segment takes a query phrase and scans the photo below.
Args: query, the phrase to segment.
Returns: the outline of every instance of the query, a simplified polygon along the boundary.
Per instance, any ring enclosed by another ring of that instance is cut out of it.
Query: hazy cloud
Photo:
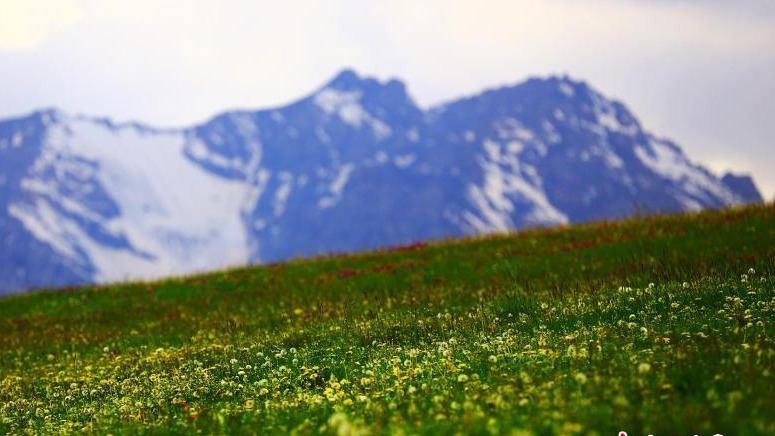
[[[75,0],[41,0],[37,1],[21,0],[1,0],[0,5],[0,50],[7,51],[19,51],[35,49],[58,32],[74,25],[84,16],[83,5],[81,1]]]

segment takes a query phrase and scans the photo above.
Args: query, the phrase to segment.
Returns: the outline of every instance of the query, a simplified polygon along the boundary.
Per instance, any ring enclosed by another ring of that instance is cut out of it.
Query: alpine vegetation
[[[0,432],[9,434],[96,433],[365,435],[370,434],[492,434],[537,435],[692,434],[775,435],[775,208],[771,205],[677,216],[644,218],[615,223],[591,224],[429,244],[416,244],[377,252],[300,261],[148,283],[122,284],[60,292],[39,292],[0,298]]]

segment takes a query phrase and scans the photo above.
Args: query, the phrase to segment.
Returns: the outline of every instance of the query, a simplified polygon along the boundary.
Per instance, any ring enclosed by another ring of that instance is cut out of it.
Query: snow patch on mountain
[[[625,165],[623,160],[617,155],[607,147],[602,147],[602,154],[605,162],[608,167],[612,169],[622,169]]]
[[[573,97],[575,93],[573,88],[569,83],[562,81],[558,86],[558,88],[562,94],[563,94],[567,97]]]
[[[200,139],[191,133],[190,136],[185,142],[184,150],[194,159],[198,161],[207,162],[219,168],[232,170],[242,172],[244,171],[243,162],[238,159],[230,159],[221,154],[212,152],[207,145]]]
[[[739,204],[743,201],[724,185],[720,183],[705,171],[696,167],[673,145],[666,141],[657,139],[650,136],[647,146],[639,145],[635,146],[634,153],[643,164],[659,175],[680,184],[685,193],[689,194],[692,198],[682,195],[676,197],[688,208],[692,210],[696,209],[697,199],[706,202],[714,197],[721,200],[724,204],[733,205]]]
[[[185,138],[181,132],[158,132],[150,134],[132,127],[113,129],[84,119],[68,118],[63,123],[51,126],[42,152],[21,187],[31,200],[11,203],[12,216],[20,220],[28,230],[66,257],[79,263],[90,262],[97,270],[97,281],[107,281],[138,277],[157,277],[244,263],[248,258],[245,229],[241,222],[240,209],[246,194],[245,184],[218,177],[193,164],[184,155]],[[75,161],[97,162],[90,187],[103,189],[118,206],[120,215],[107,217],[95,215],[57,188],[61,177]],[[94,226],[115,239],[125,239],[124,245],[102,243],[93,231]]]
[[[516,119],[510,117],[499,121],[500,122],[495,123],[495,129],[498,135],[501,140],[508,140],[513,139],[526,142],[531,142],[536,140],[535,134]]]
[[[517,155],[507,148],[505,154],[500,144],[491,140],[485,140],[482,145],[485,154],[476,158],[483,171],[483,183],[469,185],[465,194],[474,207],[475,212],[467,211],[463,213],[463,221],[469,229],[479,233],[508,230],[517,227],[511,216],[515,214],[517,204],[524,209],[524,222],[529,225],[550,225],[565,224],[569,222],[568,217],[550,203],[540,184],[540,179],[532,166],[522,164]]]
[[[593,110],[596,118],[596,122],[593,126],[603,129],[601,132],[602,135],[612,132],[623,134],[631,136],[639,132],[637,124],[633,123],[626,125],[619,120],[618,113],[616,106],[610,101],[595,91],[591,91],[591,97],[593,101]]]
[[[78,252],[69,244],[64,235],[60,235],[62,226],[59,222],[58,216],[47,202],[42,199],[34,199],[32,204],[9,204],[8,211],[10,215],[22,222],[26,229],[32,233],[38,240],[49,244],[52,248],[65,257],[72,258],[78,258]]]
[[[11,147],[13,148],[17,148],[21,146],[23,142],[23,134],[19,132],[17,132],[13,134],[11,141]]]
[[[244,212],[248,211],[257,204],[265,190],[271,176],[271,172],[265,169],[258,168],[255,172],[251,173],[250,176],[246,182],[246,192],[240,209]]]
[[[342,195],[342,192],[347,183],[351,173],[356,167],[352,164],[345,164],[340,167],[338,172],[328,187],[328,196],[321,198],[318,203],[319,209],[326,209],[333,206],[338,203]]]
[[[342,121],[356,128],[361,128],[362,124],[367,124],[372,130],[377,140],[383,140],[392,135],[392,130],[383,122],[366,111],[360,103],[363,94],[359,91],[343,91],[331,88],[326,88],[319,92],[314,97],[315,104],[327,114],[337,114]]]
[[[416,160],[417,156],[414,154],[407,154],[405,155],[399,155],[394,158],[394,164],[399,168],[404,169],[412,165],[412,163]]]
[[[284,171],[279,173],[278,178],[280,181],[280,185],[275,192],[273,207],[273,213],[274,217],[278,217],[282,216],[285,210],[287,201],[293,188],[294,179],[291,173],[286,171]]]

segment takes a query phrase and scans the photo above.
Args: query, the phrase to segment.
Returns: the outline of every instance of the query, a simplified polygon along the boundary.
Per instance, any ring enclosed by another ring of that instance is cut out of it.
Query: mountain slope
[[[0,293],[42,286],[57,286],[179,274],[253,262],[270,262],[294,257],[403,244],[425,239],[624,217],[636,212],[673,212],[762,201],[752,182],[728,178],[722,180],[688,159],[677,145],[646,132],[625,105],[609,100],[584,83],[564,78],[532,79],[520,85],[496,89],[427,110],[417,107],[400,81],[378,82],[347,70],[312,95],[288,106],[269,110],[228,112],[189,129],[161,130],[135,124],[115,125],[108,120],[69,115],[60,111],[42,111],[25,118],[0,122],[0,244]]]
[[[685,215],[652,217],[433,243],[399,249],[236,269],[189,277],[0,298],[0,434],[54,433],[295,434],[582,434],[615,435],[624,430],[631,434],[774,435],[775,386],[770,380],[775,369],[775,204]]]

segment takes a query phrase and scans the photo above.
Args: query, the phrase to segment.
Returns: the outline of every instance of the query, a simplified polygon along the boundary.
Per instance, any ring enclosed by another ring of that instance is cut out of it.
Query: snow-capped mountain
[[[750,177],[727,175],[721,179],[687,158],[676,144],[646,132],[625,105],[611,101],[584,83],[561,77],[533,79],[519,85],[501,88],[426,110],[417,107],[400,81],[378,82],[347,70],[310,96],[285,107],[268,110],[227,112],[193,128],[161,130],[137,124],[122,124],[50,110],[0,122],[0,294],[31,288],[168,276],[249,263],[409,243],[417,240],[622,217],[635,213],[691,210],[762,201]]]

